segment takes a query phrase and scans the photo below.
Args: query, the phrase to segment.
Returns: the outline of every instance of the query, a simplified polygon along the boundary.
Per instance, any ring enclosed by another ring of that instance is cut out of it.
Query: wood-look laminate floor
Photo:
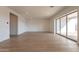
[[[79,51],[79,49],[77,43],[74,42],[70,40],[65,38],[58,35],[54,35],[53,33],[24,33],[18,36],[12,36],[11,39],[4,41],[0,43],[0,51],[8,51],[23,52],[75,52]]]

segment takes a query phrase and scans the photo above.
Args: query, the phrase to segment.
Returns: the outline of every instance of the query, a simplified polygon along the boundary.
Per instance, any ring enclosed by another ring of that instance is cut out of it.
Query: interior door
[[[17,22],[18,18],[16,15],[12,14],[10,14],[10,35],[17,35],[18,30],[17,32],[18,28],[17,30],[18,26],[17,27],[18,24],[18,20]]]

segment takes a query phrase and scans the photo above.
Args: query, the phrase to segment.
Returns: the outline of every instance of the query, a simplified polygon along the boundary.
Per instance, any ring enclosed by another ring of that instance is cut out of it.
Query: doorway
[[[10,36],[17,36],[18,32],[18,16],[17,16],[12,13],[10,13]]]

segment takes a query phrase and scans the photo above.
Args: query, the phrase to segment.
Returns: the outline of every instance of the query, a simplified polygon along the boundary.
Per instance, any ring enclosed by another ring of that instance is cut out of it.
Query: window
[[[63,17],[57,19],[56,22],[56,33],[57,33],[66,37],[72,39],[76,41],[77,39],[77,12],[73,12],[73,13],[68,14]]]
[[[67,16],[67,23],[68,27],[67,28],[67,36],[70,38],[77,40],[77,12],[73,13]]]
[[[66,35],[66,17],[67,16],[61,18],[61,35],[67,36]]]
[[[57,33],[60,33],[60,19],[57,19]]]

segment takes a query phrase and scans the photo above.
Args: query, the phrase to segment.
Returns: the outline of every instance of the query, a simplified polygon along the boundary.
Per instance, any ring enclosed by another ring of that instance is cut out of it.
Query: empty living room
[[[79,6],[0,6],[0,52],[78,52],[79,50]]]

